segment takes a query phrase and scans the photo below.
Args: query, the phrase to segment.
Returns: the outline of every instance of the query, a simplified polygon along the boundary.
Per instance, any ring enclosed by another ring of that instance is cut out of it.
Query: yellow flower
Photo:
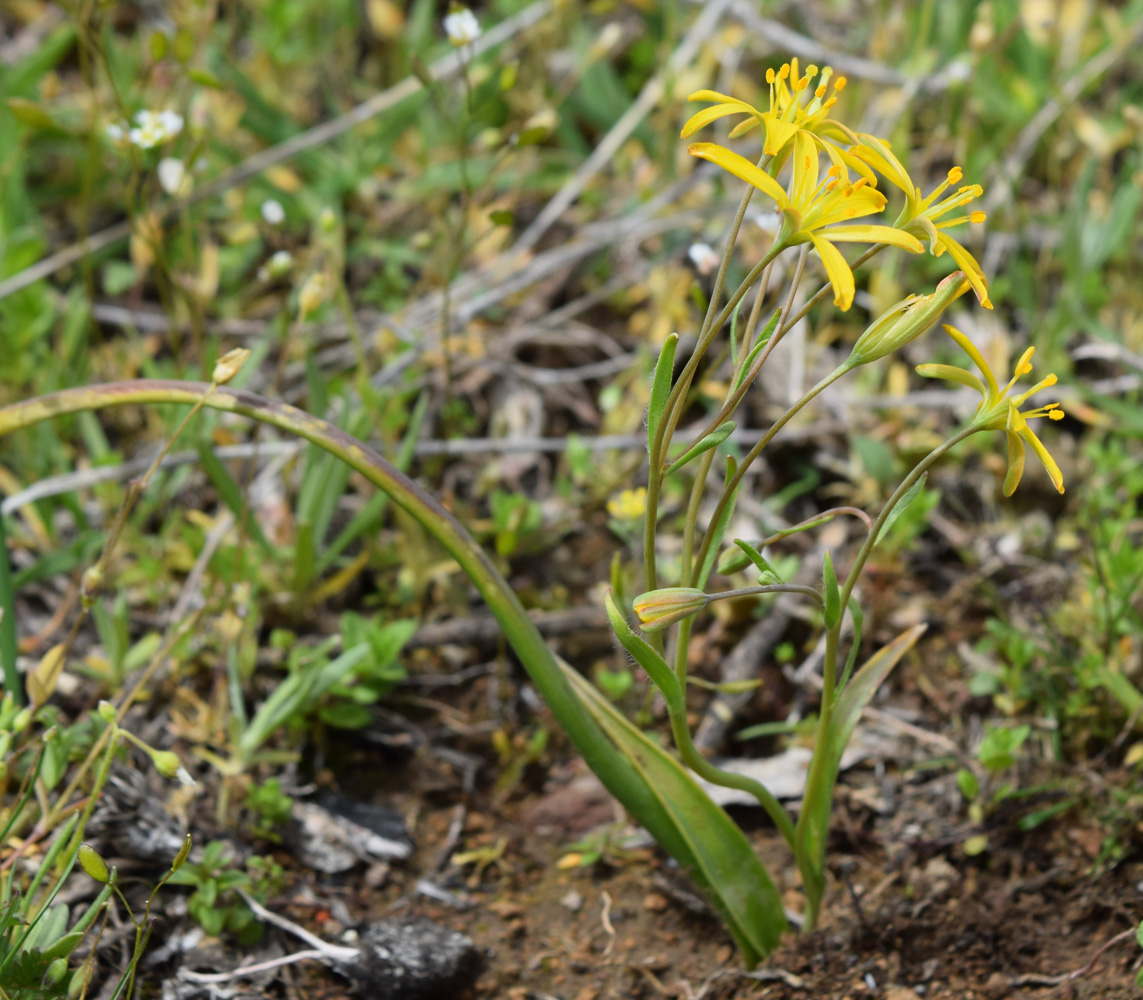
[[[740,155],[716,144],[696,143],[689,147],[690,154],[711,161],[770,196],[785,218],[778,238],[788,246],[811,242],[820,256],[833,289],[835,305],[846,311],[852,304],[855,289],[852,271],[834,242],[886,243],[917,253],[923,252],[923,246],[915,236],[893,227],[874,225],[833,225],[880,212],[886,204],[886,198],[863,178],[853,183],[842,180],[842,171],[835,163],[819,180],[819,155],[812,138],[801,132],[794,135],[793,170],[788,194],[774,178]]]
[[[979,211],[944,219],[950,211],[969,204],[984,193],[981,185],[968,185],[957,188],[953,194],[937,200],[949,187],[960,182],[964,174],[960,167],[953,167],[945,179],[925,198],[888,144],[872,135],[860,134],[861,144],[851,149],[850,154],[876,170],[906,194],[906,203],[894,226],[928,241],[931,255],[939,258],[946,250],[964,272],[982,305],[991,310],[992,304],[988,295],[987,281],[979,264],[967,249],[943,230],[969,222],[976,224],[983,223],[987,215]]]
[[[939,364],[919,365],[916,370],[921,376],[941,378],[971,387],[981,394],[982,399],[971,424],[981,429],[1004,430],[1008,443],[1008,468],[1003,490],[1005,496],[1011,496],[1020,482],[1025,464],[1025,444],[1030,445],[1040,459],[1058,492],[1064,493],[1062,474],[1057,464],[1028,424],[1028,420],[1047,416],[1052,421],[1062,420],[1065,414],[1056,403],[1024,411],[1018,409],[1030,397],[1041,389],[1056,384],[1056,375],[1049,374],[1029,389],[1012,398],[1008,396],[1018,379],[1032,371],[1030,361],[1035,347],[1029,347],[1016,364],[1013,377],[1004,388],[1000,389],[990,367],[979,351],[962,332],[947,324],[943,328],[971,358],[985,378],[984,382],[971,372],[954,366]]]
[[[634,520],[643,516],[647,509],[647,490],[643,486],[638,488],[624,490],[609,500],[607,504],[608,513],[617,520]]]
[[[767,69],[766,79],[770,88],[769,111],[764,112],[744,101],[712,90],[701,90],[689,95],[688,101],[712,101],[714,105],[693,115],[682,128],[681,137],[688,138],[711,122],[730,115],[743,114],[749,116],[733,128],[729,137],[734,138],[762,125],[765,135],[763,149],[765,155],[775,157],[784,152],[797,132],[811,136],[848,180],[847,167],[853,169],[875,187],[876,180],[871,170],[841,147],[857,144],[858,138],[847,126],[826,116],[846,84],[846,78],[840,75],[833,83],[833,94],[827,97],[833,71],[830,66],[822,70],[818,86],[810,92],[811,81],[818,75],[818,67],[809,65],[804,75],[799,76],[799,64],[796,58],[776,71]],[[813,94],[804,104],[802,99],[808,92]]]

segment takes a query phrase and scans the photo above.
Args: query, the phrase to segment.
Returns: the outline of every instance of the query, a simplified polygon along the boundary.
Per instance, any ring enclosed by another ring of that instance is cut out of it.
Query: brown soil
[[[398,908],[419,912],[473,937],[488,959],[472,1000],[594,1000],[667,997],[713,1000],[745,998],[886,998],[890,1000],[1040,1000],[1048,998],[1128,998],[1142,995],[1133,984],[1140,957],[1133,930],[1139,919],[1143,865],[1134,861],[1094,874],[1102,834],[1061,821],[1021,833],[1014,820],[998,820],[989,831],[990,849],[968,859],[955,836],[933,837],[939,822],[950,832],[934,805],[947,798],[948,772],[921,784],[899,784],[866,771],[850,774],[835,806],[829,902],[821,930],[803,937],[791,931],[786,943],[751,975],[743,971],[730,938],[667,859],[652,847],[633,850],[623,860],[561,870],[577,819],[598,814],[590,777],[541,797],[468,813],[458,849],[506,846],[482,871],[432,873],[455,815],[453,808],[423,811],[417,824],[418,856],[378,894],[352,888],[345,900],[351,911],[379,916]],[[779,838],[764,828],[750,833],[793,910],[801,908],[796,878]],[[469,902],[462,910],[408,894],[420,876],[430,876]],[[303,997],[342,996],[332,976],[315,969]],[[895,799],[892,812],[870,808],[878,795]],[[759,822],[753,811],[741,810],[735,816],[748,827]]]

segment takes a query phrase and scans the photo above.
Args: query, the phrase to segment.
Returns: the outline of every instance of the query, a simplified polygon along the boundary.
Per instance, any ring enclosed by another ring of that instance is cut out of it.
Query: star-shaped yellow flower
[[[691,155],[711,161],[771,197],[785,218],[778,238],[788,246],[810,242],[819,254],[834,292],[834,302],[841,309],[848,310],[852,304],[855,288],[852,270],[834,242],[887,243],[918,254],[924,247],[916,237],[898,228],[878,225],[833,225],[880,212],[886,204],[886,197],[861,178],[853,184],[842,180],[842,171],[835,163],[822,178],[819,174],[819,153],[812,137],[800,131],[793,138],[793,168],[788,192],[770,175],[737,153],[713,143],[695,143],[688,148]]]
[[[1013,377],[1004,388],[1000,389],[990,367],[980,352],[962,332],[946,324],[943,328],[972,359],[984,377],[984,381],[965,369],[943,364],[922,364],[915,369],[921,376],[947,379],[970,387],[981,393],[982,399],[971,424],[981,429],[1004,430],[1008,443],[1008,468],[1003,490],[1005,496],[1011,496],[1021,480],[1025,463],[1025,444],[1030,445],[1040,459],[1057,490],[1064,493],[1062,473],[1047,449],[1028,425],[1028,420],[1047,416],[1052,421],[1062,420],[1065,414],[1056,403],[1024,411],[1018,409],[1030,397],[1041,389],[1055,384],[1058,378],[1051,373],[1029,389],[1012,398],[1008,396],[1018,379],[1032,371],[1030,361],[1035,347],[1029,347],[1016,364]]]
[[[818,86],[811,91],[811,83],[819,72],[815,65],[807,66],[805,74],[800,76],[797,58],[777,70],[767,69],[766,78],[770,88],[770,109],[764,112],[744,101],[712,90],[701,90],[689,95],[688,101],[712,101],[714,105],[693,115],[682,128],[681,137],[688,138],[711,122],[730,115],[744,114],[748,117],[731,130],[730,137],[734,138],[762,125],[764,132],[763,154],[778,158],[798,133],[809,134],[848,180],[848,169],[853,169],[875,188],[877,179],[865,164],[851,156],[845,148],[858,142],[856,135],[844,124],[827,116],[847,82],[843,75],[833,80],[833,93],[828,96],[832,67],[822,69]],[[813,95],[803,103],[806,94]]]
[[[985,221],[985,213],[979,211],[950,218],[944,218],[950,211],[967,205],[984,192],[980,185],[961,186],[951,195],[937,200],[950,186],[959,183],[964,175],[960,167],[952,167],[945,180],[925,198],[888,144],[872,135],[860,134],[861,143],[850,150],[850,155],[872,167],[906,195],[906,205],[893,225],[929,242],[930,253],[937,258],[947,251],[965,274],[982,305],[991,310],[992,304],[988,295],[987,281],[979,264],[970,252],[943,230],[969,222],[977,224]]]

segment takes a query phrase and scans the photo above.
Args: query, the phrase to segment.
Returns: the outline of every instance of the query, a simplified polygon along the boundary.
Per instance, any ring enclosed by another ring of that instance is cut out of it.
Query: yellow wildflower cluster
[[[847,81],[811,64],[801,73],[797,58],[777,70],[768,69],[769,106],[766,111],[733,97],[710,90],[695,91],[688,99],[712,104],[688,119],[680,134],[685,139],[724,116],[746,116],[730,132],[731,140],[759,127],[762,131],[762,153],[756,163],[716,142],[695,142],[688,153],[715,164],[772,199],[782,218],[776,239],[783,248],[809,243],[821,260],[839,308],[849,310],[855,297],[853,270],[835,244],[848,242],[894,246],[912,253],[948,254],[959,273],[941,286],[945,294],[903,301],[868,330],[850,360],[857,364],[882,356],[933,323],[940,311],[927,308],[929,298],[940,298],[941,307],[969,286],[985,308],[991,309],[987,278],[975,257],[948,230],[960,226],[985,222],[985,212],[965,209],[984,192],[979,184],[963,185],[963,170],[956,165],[926,197],[888,143],[877,136],[855,132],[829,115]],[[1030,371],[1031,347],[1018,362],[1012,381],[1002,391],[979,351],[958,331],[946,326],[950,335],[970,355],[985,378],[948,365],[922,365],[917,370],[922,375],[947,379],[974,387],[984,398],[972,424],[980,430],[1004,430],[1009,444],[1009,466],[1003,492],[1010,496],[1022,477],[1026,445],[1037,453],[1056,488],[1063,493],[1062,473],[1027,421],[1041,416],[1058,421],[1065,414],[1056,404],[1024,411],[1019,408],[1031,394],[1057,381],[1050,374],[1031,389],[1010,399],[1008,394],[1018,379]],[[889,201],[878,188],[879,177],[904,194],[905,203],[891,223],[856,222],[883,213]],[[824,174],[821,169],[822,154],[830,163]],[[789,163],[785,184],[777,179]]]

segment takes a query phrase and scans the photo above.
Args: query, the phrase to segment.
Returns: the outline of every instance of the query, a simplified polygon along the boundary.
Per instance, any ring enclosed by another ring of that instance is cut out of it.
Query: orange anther
[[[983,223],[987,217],[986,213],[982,211],[977,211],[970,214],[969,219],[970,223],[978,224]]]
[[[824,84],[818,86],[815,91],[815,97],[819,99],[823,97],[826,92],[827,88]]]
[[[954,166],[948,173],[948,183],[953,184],[957,183],[963,178],[963,170],[958,166]]]
[[[834,87],[835,91],[839,91],[843,90],[847,83],[847,79],[843,76],[839,76],[834,82]]]

